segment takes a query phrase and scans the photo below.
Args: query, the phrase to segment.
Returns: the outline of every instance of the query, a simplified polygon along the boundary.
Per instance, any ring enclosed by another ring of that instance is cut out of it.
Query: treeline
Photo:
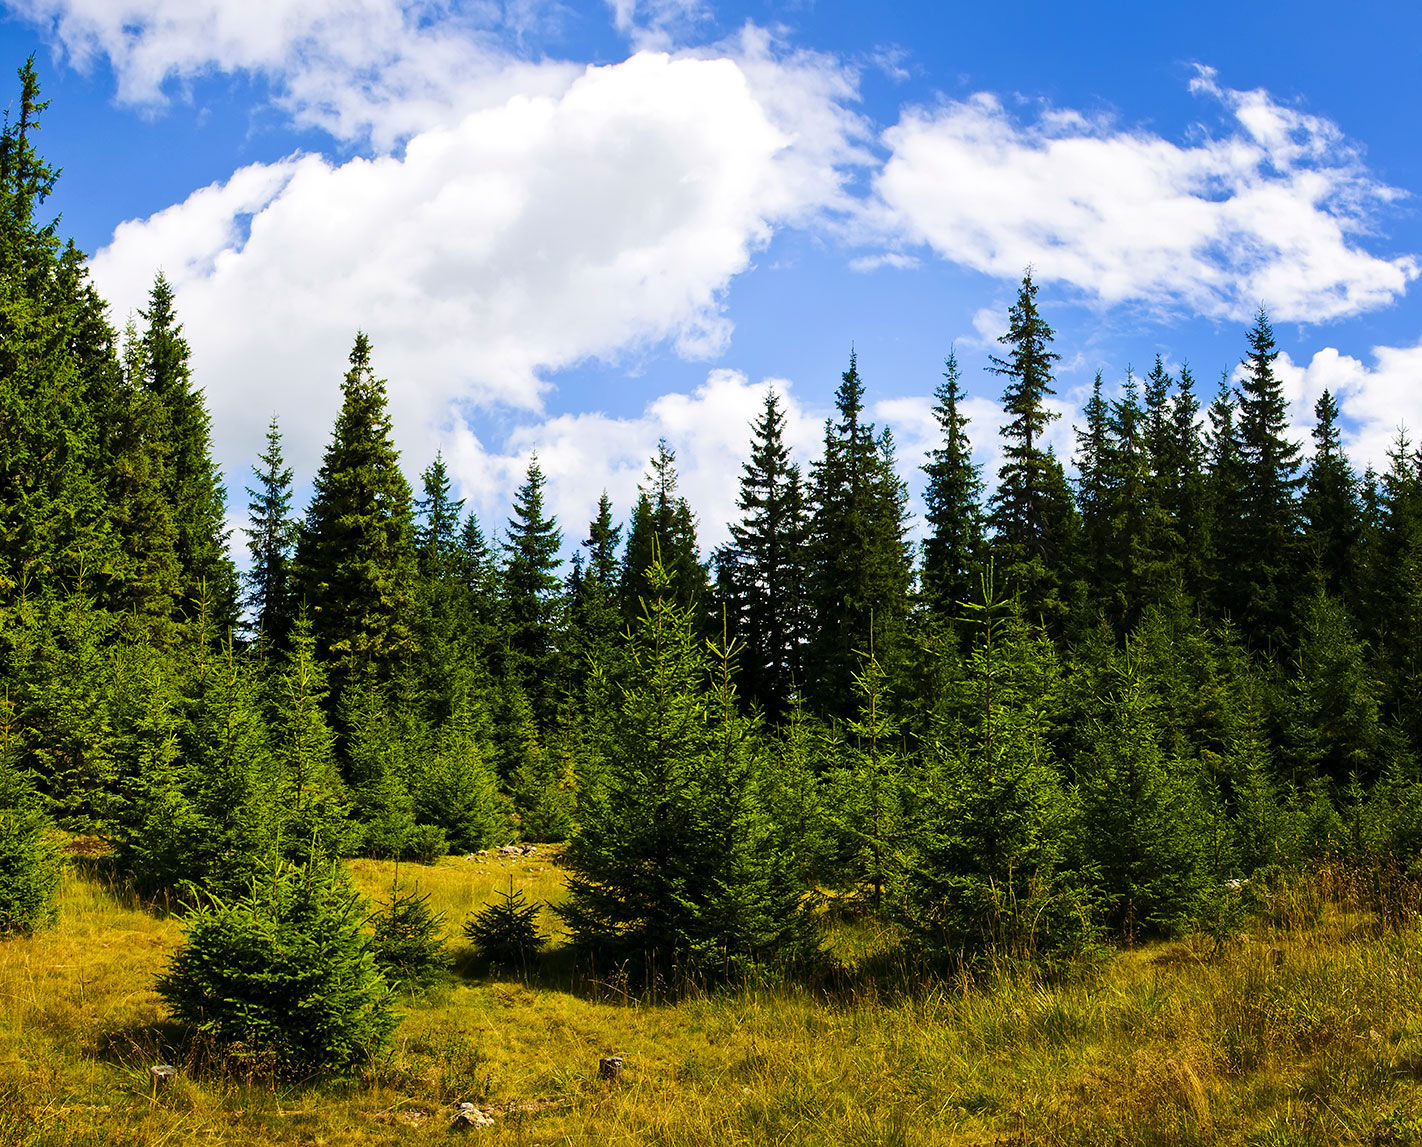
[[[53,868],[45,821],[106,838],[138,889],[240,892],[275,862],[358,854],[427,859],[508,840],[569,841],[569,926],[598,957],[725,965],[811,949],[822,903],[899,919],[925,952],[951,958],[1001,946],[1038,955],[1180,929],[1217,910],[1228,880],[1337,851],[1411,864],[1421,835],[1422,457],[1400,433],[1386,473],[1356,475],[1340,447],[1337,404],[1320,399],[1309,459],[1291,440],[1268,317],[1259,313],[1237,385],[1224,376],[1206,406],[1188,369],[1096,385],[1077,434],[1074,480],[1045,442],[1056,352],[1028,273],[991,369],[1004,381],[1003,463],[990,498],[969,446],[962,377],[951,353],[933,407],[942,433],[926,464],[924,542],[913,545],[892,432],[865,421],[864,386],[852,355],[818,456],[804,469],[784,443],[781,401],[771,392],[753,428],[729,542],[705,555],[667,443],[660,444],[626,523],[604,494],[568,569],[535,457],[504,526],[487,531],[454,495],[441,457],[425,467],[418,494],[404,478],[369,340],[357,335],[311,503],[299,517],[274,420],[248,490],[249,573],[239,577],[229,555],[225,495],[170,287],[160,274],[137,324],[117,333],[78,253],[41,214],[56,175],[33,147],[43,102],[27,64],[18,113],[0,135],[0,690],[0,912],[13,928],[42,921]]]

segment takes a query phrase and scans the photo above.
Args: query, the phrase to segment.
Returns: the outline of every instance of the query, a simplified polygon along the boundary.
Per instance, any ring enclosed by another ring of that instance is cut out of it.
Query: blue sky
[[[984,5],[682,0],[267,0],[0,0],[0,33],[14,65],[34,51],[51,106],[40,146],[65,172],[54,200],[121,326],[160,267],[174,283],[239,525],[249,465],[275,412],[302,483],[314,474],[334,414],[345,357],[357,328],[370,332],[411,478],[441,448],[471,508],[498,527],[532,450],[538,450],[564,532],[576,541],[605,486],[625,514],[658,437],[668,438],[708,545],[722,538],[753,419],[769,384],[786,394],[797,452],[809,462],[853,344],[876,418],[893,426],[909,479],[932,441],[930,397],[948,349],[956,347],[970,394],[974,441],[989,476],[996,465],[999,381],[983,371],[1025,265],[1032,264],[1059,350],[1057,449],[1071,454],[1070,421],[1098,369],[1113,389],[1128,367],[1189,363],[1206,396],[1241,357],[1251,316],[1262,303],[1273,317],[1299,434],[1323,386],[1341,397],[1354,462],[1380,462],[1400,423],[1422,428],[1422,158],[1413,121],[1422,98],[1422,9],[1394,3]]]

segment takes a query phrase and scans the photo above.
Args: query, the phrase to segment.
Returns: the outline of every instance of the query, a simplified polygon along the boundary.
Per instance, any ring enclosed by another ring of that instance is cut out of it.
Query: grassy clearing
[[[1422,1143],[1422,937],[1414,911],[1383,928],[1356,885],[1327,870],[1273,899],[1264,915],[1221,944],[1204,937],[1129,951],[1061,985],[1007,974],[905,994],[875,989],[867,980],[830,998],[806,989],[753,987],[661,1004],[639,1000],[620,990],[616,975],[580,977],[557,947],[539,974],[459,975],[421,999],[407,999],[391,1051],[356,1080],[285,1087],[226,1078],[209,1069],[165,1018],[149,984],[181,936],[178,922],[73,869],[66,876],[58,926],[33,938],[0,941],[0,1143],[400,1143],[443,1140],[453,1103],[471,1099],[494,1114],[496,1126],[468,1133],[490,1143],[654,1144],[1333,1143]],[[400,867],[399,878],[444,911],[458,953],[462,920],[513,880],[530,899],[553,900],[562,888],[557,866],[540,856],[479,861],[450,858],[433,868]],[[836,936],[842,952],[864,958],[893,939],[889,932],[859,927]],[[395,872],[387,863],[353,864],[356,880],[373,898],[387,894]],[[147,1069],[167,1059],[183,1069],[176,1086],[155,1096]],[[595,1079],[599,1055],[625,1055],[624,1081],[610,1086]]]

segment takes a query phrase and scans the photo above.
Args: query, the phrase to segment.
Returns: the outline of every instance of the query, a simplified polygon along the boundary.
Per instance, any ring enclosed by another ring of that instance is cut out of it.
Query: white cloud
[[[1313,408],[1325,388],[1329,390],[1341,408],[1344,446],[1354,467],[1360,471],[1370,464],[1381,473],[1388,467],[1387,450],[1394,444],[1400,427],[1405,427],[1414,448],[1422,438],[1422,357],[1422,342],[1412,347],[1377,346],[1372,349],[1373,366],[1329,346],[1315,353],[1306,366],[1295,364],[1286,352],[1280,354],[1273,365],[1290,405],[1291,435],[1311,452],[1310,432],[1314,424]]]
[[[711,12],[703,0],[606,0],[616,28],[630,39],[638,49],[667,49],[709,20]]]
[[[516,91],[548,94],[567,82],[572,68],[559,63],[523,64],[501,47],[500,35],[533,18],[527,10],[536,0],[513,6],[507,18],[495,3],[458,4],[445,0],[113,0],[3,0],[11,11],[45,28],[70,61],[86,71],[100,58],[108,58],[117,77],[119,101],[145,107],[164,103],[172,89],[212,73],[247,74],[270,82],[276,100],[300,125],[318,127],[345,141],[369,139],[382,151],[425,128],[471,110],[497,104]]]
[[[249,458],[271,411],[287,412],[291,454],[300,467],[315,464],[354,329],[370,332],[379,373],[389,378],[396,421],[422,449],[471,402],[538,411],[547,372],[669,339],[687,357],[710,356],[723,349],[731,327],[722,310],[721,293],[780,224],[801,219],[841,194],[821,128],[824,122],[791,108],[784,131],[762,103],[770,63],[749,53],[751,75],[738,61],[641,53],[620,65],[587,68],[555,96],[521,96],[412,138],[403,154],[334,164],[316,155],[250,167],[154,216],[124,223],[92,263],[99,289],[123,312],[140,306],[156,266],[169,275],[214,418],[220,457],[232,464]]]
[[[735,518],[741,466],[749,457],[753,422],[761,415],[767,389],[778,391],[786,418],[785,438],[805,470],[820,448],[822,419],[796,401],[789,381],[774,379],[753,383],[737,371],[714,369],[693,393],[661,395],[634,417],[614,417],[600,413],[565,414],[517,429],[500,451],[491,451],[467,428],[460,428],[446,452],[453,476],[486,526],[486,535],[504,530],[514,492],[522,480],[531,454],[536,452],[548,480],[549,505],[559,522],[569,549],[582,540],[602,490],[607,489],[618,520],[627,520],[659,439],[665,438],[675,454],[680,489],[699,518],[699,537],[704,553],[727,538],[727,524]]]
[[[933,109],[909,109],[883,137],[892,154],[874,183],[877,201],[870,212],[892,244],[923,242],[944,258],[999,277],[1016,278],[1029,263],[1040,280],[1063,281],[1101,304],[1142,303],[1160,309],[1188,308],[1213,317],[1247,320],[1262,301],[1276,321],[1319,321],[1358,313],[1391,303],[1422,270],[1414,257],[1377,257],[1359,245],[1373,211],[1403,194],[1377,181],[1330,121],[1276,104],[1266,93],[1220,89],[1210,72],[1202,70],[1193,88],[1223,103],[1235,122],[1229,135],[1185,146],[1068,110],[1043,112],[1031,123],[1015,118],[994,95],[982,94]]]
[[[860,273],[868,273],[886,267],[902,270],[912,269],[919,266],[920,261],[917,257],[897,252],[890,252],[875,255],[856,257],[849,262],[850,270]]]

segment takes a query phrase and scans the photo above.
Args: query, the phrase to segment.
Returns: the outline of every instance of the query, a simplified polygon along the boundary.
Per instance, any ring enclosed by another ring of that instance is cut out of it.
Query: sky
[[[579,543],[604,488],[625,517],[660,437],[668,441],[707,549],[725,539],[754,420],[772,386],[783,396],[795,456],[808,467],[853,350],[873,419],[892,428],[916,507],[925,451],[936,445],[931,399],[950,349],[962,367],[975,452],[990,481],[998,465],[1001,380],[986,370],[1027,266],[1059,352],[1052,443],[1069,460],[1075,418],[1098,370],[1111,394],[1128,372],[1189,364],[1205,399],[1236,372],[1260,306],[1273,320],[1295,436],[1305,442],[1323,388],[1338,397],[1353,463],[1381,467],[1401,425],[1422,433],[1422,160],[1414,120],[1422,101],[1422,7],[1389,2],[1193,3],[868,3],[816,0],[0,0],[0,38],[14,67],[33,52],[49,106],[38,145],[64,173],[49,206],[84,251],[118,328],[141,307],[158,270],[173,284],[197,383],[205,390],[239,552],[251,467],[275,415],[300,489],[308,492],[328,439],[354,334],[368,332],[410,481],[441,451],[460,495],[496,537],[535,451],[568,548]]]

